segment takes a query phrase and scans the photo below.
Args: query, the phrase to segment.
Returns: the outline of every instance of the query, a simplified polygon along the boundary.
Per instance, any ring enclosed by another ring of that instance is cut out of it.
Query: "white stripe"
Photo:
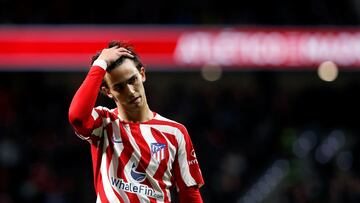
[[[148,179],[151,185],[155,191],[163,193],[161,188],[159,184],[158,185],[158,181],[153,178],[159,166],[159,164],[154,157],[151,157],[147,168],[146,169],[146,173],[149,174],[149,178]],[[140,131],[149,147],[151,150],[151,143],[155,143],[157,142],[155,138],[152,135],[150,127],[147,125],[140,125]],[[157,202],[165,202],[162,200],[157,200]]]
[[[157,120],[172,122],[173,123],[177,123],[180,124],[178,122],[171,120],[162,116],[158,114],[155,114],[157,115],[153,118]]]
[[[148,125],[151,127],[158,130],[158,131],[163,132],[176,136],[179,134],[181,134],[183,136],[181,132],[178,128],[167,125]]]
[[[101,126],[97,128],[92,131],[92,135],[94,135],[100,137],[101,137],[103,130],[103,126]]]
[[[171,194],[169,189],[172,185],[171,179],[172,175],[171,173],[173,161],[174,161],[177,150],[176,148],[168,139],[163,133],[163,128],[162,130],[163,125],[152,125],[144,124],[139,127],[141,127],[141,131],[143,135],[152,135],[150,136],[144,136],[145,139],[150,147],[151,143],[157,142],[154,137],[153,137],[151,132],[151,128],[153,128],[159,131],[160,132],[167,143],[167,149],[169,153],[169,158],[167,164],[167,168],[164,172],[162,179],[165,185],[166,185],[166,190],[167,196],[171,201]],[[155,159],[151,159],[149,165],[147,169],[147,172],[153,176],[157,170],[160,164],[156,162]],[[172,135],[175,128],[171,127],[171,131],[167,131]],[[156,180],[154,180],[154,182],[158,187],[160,192],[160,190],[162,191]],[[165,150],[162,151],[165,152]]]
[[[125,169],[125,173],[127,181],[136,184],[138,184],[138,182],[132,179],[129,175],[131,171],[132,165],[134,162],[136,166],[139,163],[141,156],[140,150],[131,132],[129,124],[125,124],[124,127],[129,138],[129,140],[134,149],[134,151],[129,161],[126,165],[124,171]],[[141,202],[150,202],[149,198],[147,196],[136,193],[133,194],[136,194],[140,201]],[[147,178],[149,177],[147,176],[146,176]]]
[[[174,161],[177,150],[175,146],[171,143],[165,135],[162,136],[166,139],[168,145],[169,157],[169,159],[167,165],[167,170],[165,170],[165,175],[164,173],[163,180],[165,184],[166,184],[168,188],[172,186],[171,179],[172,175],[171,173],[173,161]],[[149,125],[149,129],[151,127],[157,130],[162,133],[163,132],[165,132],[169,134],[173,134],[174,136],[174,130],[178,130],[179,129],[170,126],[160,125]],[[170,198],[170,195],[167,196]],[[168,192],[170,191],[168,190],[167,190]]]
[[[182,178],[186,185],[189,186],[195,185],[197,184],[190,172],[189,167],[187,160],[186,145],[184,137],[185,136],[178,128],[166,125],[151,125],[152,127],[157,129],[160,131],[175,135],[178,145],[178,161]]]
[[[91,143],[90,137],[86,136],[88,137],[86,137],[80,134],[75,131],[75,133],[80,139],[88,141]]]
[[[94,120],[96,120],[99,116],[99,115],[95,109],[92,109],[92,113],[91,114]]]
[[[110,161],[109,172],[109,176],[111,177],[120,178],[122,177],[117,177],[117,170],[119,166],[118,165],[118,159],[120,156],[124,148],[123,143],[113,143],[114,145],[114,151],[111,162]],[[112,123],[113,131],[113,137],[121,137],[119,125],[119,118]],[[130,199],[129,201],[127,194],[124,191],[120,190],[113,186],[114,190],[117,191],[126,203],[130,203]]]
[[[107,198],[109,202],[119,202],[119,201],[114,193],[114,192],[110,183],[110,180],[107,173],[106,165],[107,161],[106,154],[106,149],[108,146],[109,145],[106,131],[104,133],[104,143],[102,152],[101,167],[102,182],[103,184],[105,193]]]
[[[96,112],[95,113],[93,111],[92,114],[94,113],[95,116],[96,115],[100,115],[94,110],[104,111],[108,113],[111,113],[110,109],[109,109],[106,107],[100,106],[98,106],[92,110]],[[102,118],[103,121],[102,126],[106,126],[107,124],[111,123],[111,118],[106,115],[107,116],[103,117]],[[95,117],[94,120],[96,120]]]
[[[97,197],[96,203],[101,203],[101,201],[99,193],[98,192]]]
[[[179,145],[178,156],[178,161],[182,178],[186,185],[189,186],[195,185],[197,184],[190,172],[189,167],[187,160],[186,145],[185,140],[182,135],[182,139],[178,141]]]
[[[78,137],[89,142],[90,144],[94,144],[90,138],[93,134],[94,135],[100,137],[101,137],[103,128],[103,126],[101,126],[95,129],[93,129],[92,134],[92,135],[88,136],[84,136],[80,134],[79,135],[76,131],[75,133]],[[93,107],[91,114],[91,115],[95,121],[99,116],[99,115],[95,109]]]
[[[165,158],[164,154],[165,150],[166,149],[161,149],[161,157],[160,158],[161,160]]]
[[[117,142],[122,141],[120,130],[120,126],[119,119],[116,119],[116,120],[112,122],[112,127],[113,133],[112,137],[113,141],[115,139]],[[121,150],[123,149],[123,145],[119,145],[122,146],[121,149]],[[116,146],[115,149],[118,149]],[[121,152],[120,150],[119,154],[120,156],[120,152]],[[115,142],[114,144],[116,144]]]

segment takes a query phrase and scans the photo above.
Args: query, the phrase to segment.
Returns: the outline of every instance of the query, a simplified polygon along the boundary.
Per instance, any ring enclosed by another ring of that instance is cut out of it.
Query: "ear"
[[[113,95],[111,94],[110,89],[104,86],[102,86],[101,89],[105,95],[109,97],[111,99],[113,99]]]
[[[142,78],[142,82],[145,82],[146,80],[145,68],[143,67],[141,67],[140,72],[140,74]]]

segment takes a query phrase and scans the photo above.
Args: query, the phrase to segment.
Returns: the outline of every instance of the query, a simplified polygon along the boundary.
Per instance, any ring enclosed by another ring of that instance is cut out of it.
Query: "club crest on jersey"
[[[154,158],[159,162],[165,158],[165,154],[166,144],[158,143],[151,143],[151,154],[153,157]]]
[[[146,176],[146,174],[141,172],[136,171],[135,168],[136,168],[134,163],[133,162],[132,168],[130,174],[133,179],[139,182],[141,182],[145,180]]]

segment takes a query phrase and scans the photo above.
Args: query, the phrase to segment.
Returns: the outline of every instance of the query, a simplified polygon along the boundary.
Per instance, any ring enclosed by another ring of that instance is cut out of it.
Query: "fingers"
[[[117,48],[115,50],[119,56],[119,57],[123,56],[127,56],[132,58],[134,57],[131,52],[131,51],[128,50],[128,49],[121,47]]]
[[[120,57],[125,55],[126,56],[133,58],[134,56],[133,57],[132,52],[127,49],[123,47],[114,46],[114,47],[109,48],[109,50],[111,50],[118,54],[119,56]]]
[[[108,65],[112,64],[114,62],[120,58],[120,57],[125,56],[130,58],[134,58],[134,56],[131,51],[123,47],[113,47],[109,48],[103,49],[101,53],[98,58],[99,59],[105,60]]]

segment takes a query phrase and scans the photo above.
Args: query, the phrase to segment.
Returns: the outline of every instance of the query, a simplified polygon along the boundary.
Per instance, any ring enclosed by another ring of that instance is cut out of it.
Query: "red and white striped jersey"
[[[92,118],[94,121],[94,126],[92,132],[75,128],[78,136],[90,142],[92,156],[95,188],[97,195],[97,202],[109,202],[113,203],[120,202],[171,202],[170,188],[175,185],[179,188],[200,185],[204,183],[199,166],[191,140],[185,127],[181,124],[163,117],[155,112],[153,119],[142,123],[131,123],[123,121],[119,116],[117,109],[110,110],[105,107],[95,107],[92,112]]]

